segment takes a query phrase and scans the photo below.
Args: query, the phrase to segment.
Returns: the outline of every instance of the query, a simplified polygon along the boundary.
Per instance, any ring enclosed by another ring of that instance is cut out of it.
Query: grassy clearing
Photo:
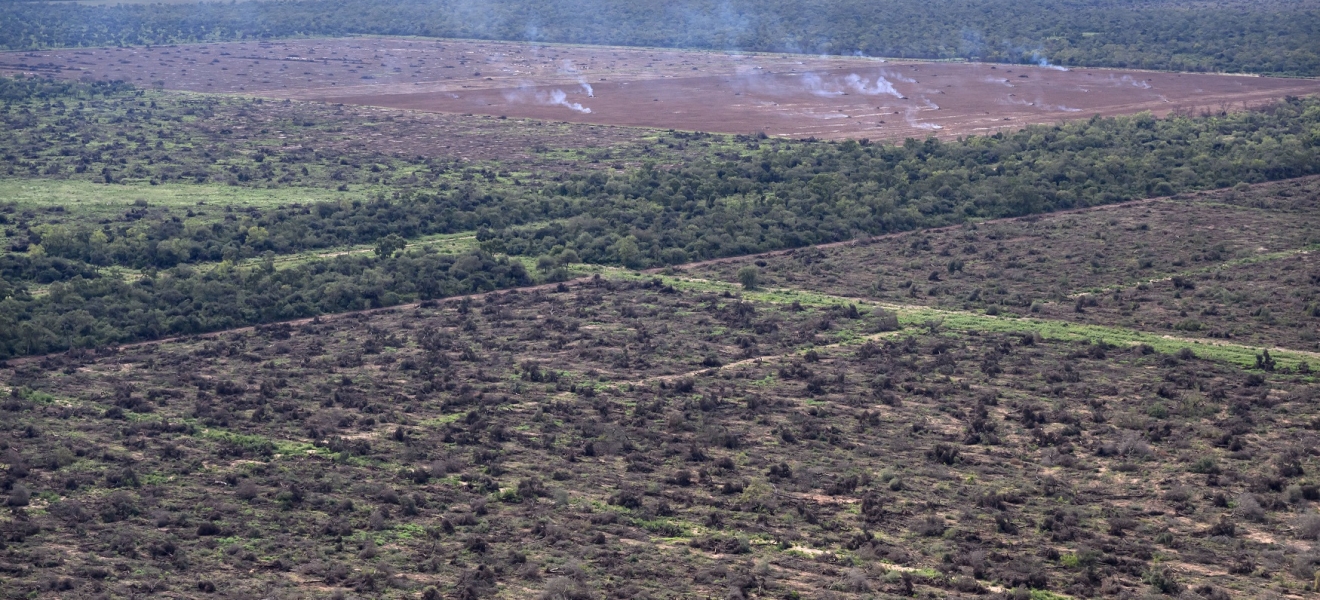
[[[257,208],[271,208],[286,204],[361,198],[362,192],[341,192],[327,189],[286,187],[275,189],[265,189],[214,184],[189,184],[169,183],[154,185],[145,183],[105,184],[76,180],[21,179],[0,179],[0,198],[16,205],[19,210],[42,210],[57,206],[77,217],[90,218],[107,218],[121,215],[126,210],[144,202],[149,206],[159,206],[187,210],[210,205],[231,206],[236,209]],[[224,217],[224,212],[207,211],[214,221]]]
[[[323,249],[312,250],[291,254],[274,256],[269,259],[276,270],[292,268],[342,255],[367,254],[375,251],[375,245],[354,245]],[[462,232],[453,234],[439,234],[415,238],[407,243],[406,249],[429,247],[442,254],[457,254],[477,249],[478,243],[474,232]],[[142,270],[116,266],[99,269],[101,276],[119,278],[131,282],[141,278],[145,274]],[[238,262],[231,267],[249,269],[261,268],[268,258],[262,257],[256,257]],[[202,272],[226,266],[224,262],[191,263],[189,267]],[[41,296],[49,291],[50,285],[32,285],[28,289],[33,296]],[[534,266],[534,260],[523,260],[530,271]]]

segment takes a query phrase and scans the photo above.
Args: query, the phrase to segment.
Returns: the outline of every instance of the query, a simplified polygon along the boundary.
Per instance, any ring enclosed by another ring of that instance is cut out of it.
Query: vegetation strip
[[[1146,345],[1161,353],[1172,354],[1185,349],[1194,351],[1198,357],[1231,363],[1244,368],[1258,368],[1262,349],[1217,340],[1188,338],[1119,328],[1022,317],[1011,318],[922,306],[885,303],[866,299],[836,296],[800,289],[746,290],[731,284],[690,277],[657,275],[661,280],[680,288],[704,291],[736,293],[741,297],[778,304],[799,304],[825,307],[846,304],[874,307],[895,313],[903,326],[911,328],[926,328],[933,332],[943,329],[1005,333],[1027,333],[1053,340],[1131,346]],[[1303,362],[1320,364],[1320,353],[1277,348],[1265,348],[1278,362],[1278,366],[1293,369]],[[863,343],[869,337],[840,343],[840,345]],[[614,276],[625,277],[622,271]]]

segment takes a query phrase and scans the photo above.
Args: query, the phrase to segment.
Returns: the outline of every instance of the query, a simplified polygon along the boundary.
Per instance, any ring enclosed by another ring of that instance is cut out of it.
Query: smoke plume
[[[841,79],[837,78],[828,81],[816,74],[808,72],[802,75],[802,85],[809,92],[816,96],[829,97],[844,95],[848,90],[863,95],[889,95],[899,98],[903,98],[902,94],[897,91],[889,80],[882,76],[878,76],[873,85],[869,78],[865,78],[855,73],[850,74]]]
[[[1031,60],[1041,67],[1061,71],[1067,71],[1070,70],[1064,67],[1052,64],[1042,55],[1038,52],[1033,52]]]
[[[1135,79],[1128,75],[1123,75],[1120,80],[1120,81],[1142,89],[1149,89],[1151,88],[1150,84],[1145,81]]]
[[[524,87],[516,90],[507,91],[504,95],[505,100],[512,103],[527,102],[552,106],[562,106],[579,113],[590,114],[591,109],[575,102],[568,102],[567,93],[560,89],[554,89],[549,91],[539,90],[532,92]]]
[[[805,89],[814,95],[818,96],[827,97],[843,95],[845,92],[839,89],[836,83],[827,83],[819,76],[813,73],[805,73],[802,77],[802,84]]]
[[[1035,102],[1029,102],[1025,100],[1016,98],[1008,98],[1007,103],[1022,105],[1051,111],[1074,112],[1079,112],[1083,109],[1069,107],[1065,105],[1056,105],[1045,103],[1039,95]]]
[[[882,70],[881,73],[882,76],[902,82],[907,83],[916,83],[916,80],[902,75],[901,74],[893,73],[887,70]]]
[[[537,92],[537,98],[538,102],[551,105],[563,106],[580,113],[588,114],[592,113],[591,109],[583,106],[579,103],[571,103],[567,101],[567,94],[563,91],[559,89],[555,89],[547,94],[544,92]]]
[[[889,95],[899,98],[903,97],[894,87],[889,81],[882,76],[877,76],[874,86],[871,86],[869,80],[861,77],[856,74],[850,74],[844,79],[847,85],[859,93],[866,95]]]

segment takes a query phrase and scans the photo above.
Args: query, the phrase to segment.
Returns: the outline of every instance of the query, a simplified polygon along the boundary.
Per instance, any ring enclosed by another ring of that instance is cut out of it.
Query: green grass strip
[[[795,301],[804,306],[831,306],[845,304],[878,307],[895,313],[904,328],[929,327],[933,330],[943,330],[1018,333],[1034,332],[1045,339],[1074,342],[1101,342],[1121,346],[1145,344],[1162,353],[1175,353],[1185,348],[1190,349],[1200,358],[1225,362],[1249,369],[1256,368],[1256,357],[1263,349],[1215,340],[1184,338],[1117,327],[1082,324],[1030,317],[994,316],[973,312],[948,310],[922,306],[890,304],[794,289],[745,290],[735,284],[685,277],[650,275],[614,270],[605,274],[611,277],[638,280],[657,278],[678,289],[716,293],[738,293],[744,299],[777,304],[790,304]],[[1270,353],[1276,362],[1276,368],[1296,369],[1302,362],[1314,363],[1318,357],[1312,353],[1280,348],[1269,348]]]

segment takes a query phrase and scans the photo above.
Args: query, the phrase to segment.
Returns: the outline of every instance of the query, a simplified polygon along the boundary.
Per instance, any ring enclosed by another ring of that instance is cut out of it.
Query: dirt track
[[[585,123],[738,133],[760,132],[787,137],[898,139],[931,135],[954,137],[1099,115],[1238,109],[1288,95],[1320,93],[1320,81],[1253,77],[982,64],[891,62],[867,58],[698,52],[628,48],[532,45],[511,43],[377,38],[233,43],[145,48],[116,48],[0,54],[0,72],[37,72],[72,78],[119,78],[141,85],[205,92],[236,93],[461,114],[466,113]]]

